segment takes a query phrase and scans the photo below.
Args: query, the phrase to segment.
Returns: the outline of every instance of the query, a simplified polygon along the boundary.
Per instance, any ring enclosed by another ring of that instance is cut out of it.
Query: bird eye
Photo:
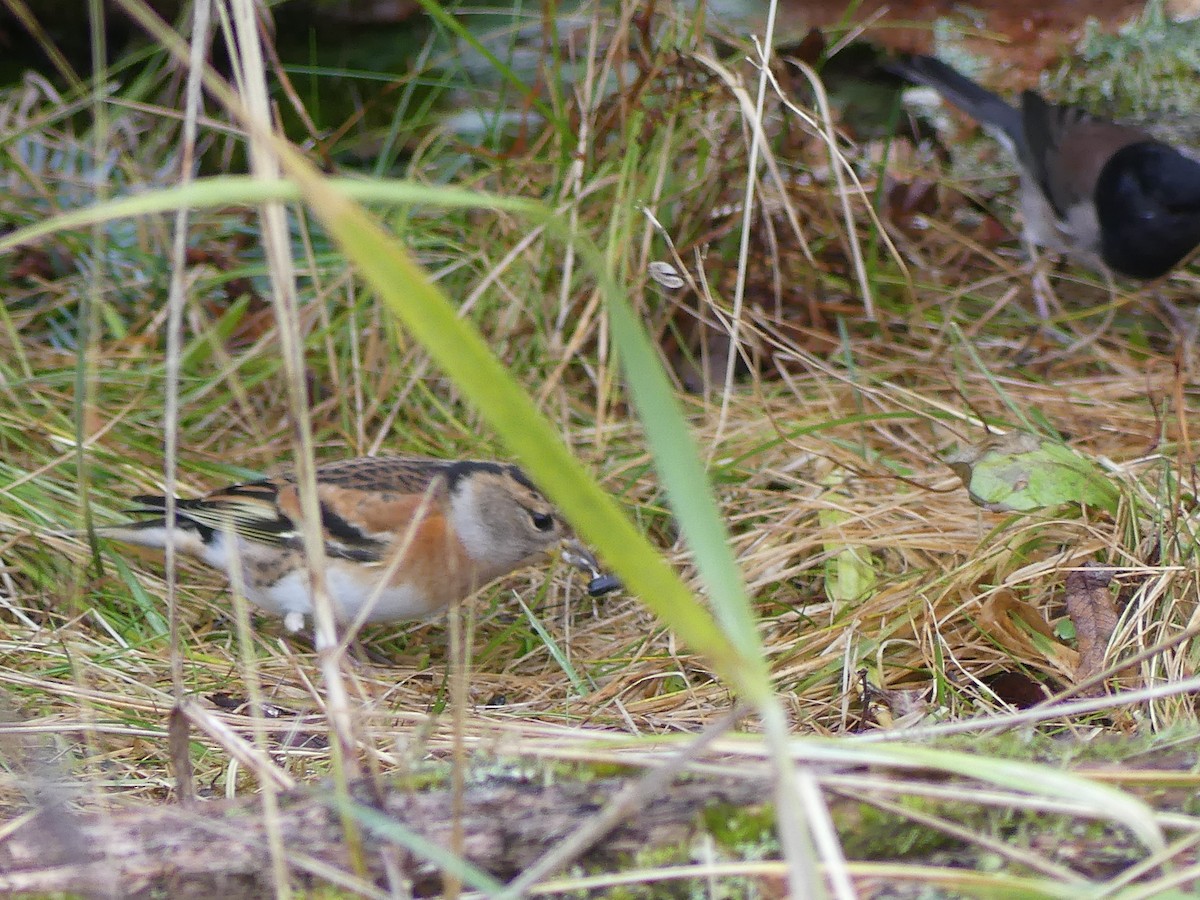
[[[550,514],[542,512],[531,512],[531,520],[535,528],[541,532],[548,532],[554,527],[554,519]]]

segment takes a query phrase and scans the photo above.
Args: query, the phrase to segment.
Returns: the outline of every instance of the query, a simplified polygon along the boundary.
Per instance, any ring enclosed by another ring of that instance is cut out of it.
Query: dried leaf
[[[1078,666],[1079,654],[1056,640],[1051,627],[1035,607],[1017,598],[1011,591],[997,591],[983,604],[977,620],[980,628],[1014,656],[1030,659],[1043,659],[1067,678],[1073,677]]]
[[[932,687],[928,685],[918,688],[892,689],[877,687],[871,679],[878,676],[878,672],[863,668],[858,671],[860,693],[859,698],[862,713],[859,725],[855,730],[862,731],[877,727],[886,729],[907,727],[918,724],[930,717],[932,709],[931,700]]]
[[[1109,585],[1112,579],[1112,570],[1099,567],[1092,560],[1084,563],[1085,568],[1068,574],[1065,583],[1065,601],[1068,613],[1076,631],[1079,655],[1079,662],[1075,672],[1076,682],[1082,682],[1104,669],[1107,645],[1116,627],[1118,612]],[[1101,684],[1080,693],[1084,696],[1093,696],[1104,692]]]

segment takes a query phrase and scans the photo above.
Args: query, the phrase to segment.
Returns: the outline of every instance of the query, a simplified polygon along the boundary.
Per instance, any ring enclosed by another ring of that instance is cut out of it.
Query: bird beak
[[[562,545],[562,556],[565,562],[587,573],[591,578],[587,588],[588,592],[591,596],[599,596],[621,588],[621,583],[616,577],[603,571],[593,553],[575,538],[567,538]]]

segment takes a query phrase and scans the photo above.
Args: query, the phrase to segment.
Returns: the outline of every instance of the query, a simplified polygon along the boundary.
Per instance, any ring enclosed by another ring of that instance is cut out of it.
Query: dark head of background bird
[[[1154,279],[1173,269],[1200,243],[1200,164],[1166,144],[1154,140],[1129,145],[1118,150],[1104,167],[1097,182],[1095,196],[1102,237],[1102,257],[1113,270],[1134,278]]]
[[[1014,153],[1022,173],[1022,206],[1027,234],[1036,243],[1073,256],[1087,265],[1104,267],[1131,278],[1149,280],[1167,274],[1200,243],[1200,161],[1156,139],[1143,129],[1097,117],[1077,107],[1049,103],[1037,92],[1025,91],[1019,109],[935,57],[917,55],[892,61],[887,68],[909,81],[934,88],[948,101],[979,122]]]

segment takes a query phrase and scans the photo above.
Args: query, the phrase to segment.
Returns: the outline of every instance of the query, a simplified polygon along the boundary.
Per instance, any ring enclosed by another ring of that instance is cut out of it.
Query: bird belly
[[[327,586],[337,608],[339,620],[345,622],[355,619],[366,610],[364,622],[378,622],[424,618],[442,611],[450,603],[441,591],[413,584],[411,581],[381,585],[378,578],[381,570],[354,568],[344,565],[332,564],[327,571]]]
[[[327,572],[326,586],[334,608],[335,619],[342,625],[352,621],[366,608],[365,622],[374,622],[417,619],[440,611],[443,604],[430,603],[428,595],[411,585],[390,586],[378,591],[375,584],[350,573],[331,568]],[[313,601],[307,571],[296,570],[267,585],[254,586],[247,583],[246,597],[268,612],[286,617],[293,613],[309,617],[313,614]]]
[[[353,621],[367,608],[364,622],[378,622],[424,618],[441,611],[447,604],[410,584],[393,585],[378,589],[377,582],[362,578],[359,574],[332,567],[327,570],[326,586],[333,604],[335,618],[341,625]],[[245,583],[245,597],[266,612],[287,618],[296,614],[310,618],[313,613],[313,597],[307,571],[298,567],[276,578],[258,580],[253,577],[254,566],[250,564],[245,566],[250,574]]]
[[[267,612],[284,617],[289,630],[298,630],[304,617],[311,617],[313,608],[312,597],[307,573],[298,567],[269,583],[256,585],[248,580],[246,586],[246,598]]]
[[[266,546],[250,541],[234,538],[238,559],[234,561],[224,534],[216,533],[200,554],[206,563],[226,572],[232,583],[240,583],[247,600],[269,613],[286,617],[311,616],[313,611],[312,591],[302,551]],[[375,622],[425,618],[439,613],[455,599],[456,580],[446,576],[432,585],[416,585],[411,580],[378,586],[386,568],[329,559],[326,571],[326,586],[334,606],[335,618],[342,623],[353,621],[367,607],[364,622]]]
[[[1098,272],[1104,272],[1105,268],[1101,255],[1102,242],[1100,226],[1095,205],[1091,203],[1080,203],[1068,210],[1065,221],[1060,225],[1060,232],[1064,235],[1069,251],[1077,261]]]
[[[1084,266],[1098,272],[1104,272],[1105,268],[1100,255],[1100,228],[1094,204],[1080,201],[1069,209],[1061,220],[1053,207],[1036,183],[1023,178],[1020,196],[1022,217],[1026,236],[1029,241],[1054,253],[1065,254]]]
[[[1064,232],[1062,223],[1059,219],[1053,207],[1037,184],[1030,179],[1023,177],[1020,195],[1020,204],[1025,234],[1028,240],[1034,244],[1057,253],[1068,252],[1067,236]]]
[[[295,615],[308,616],[312,611],[312,597],[301,553],[277,546],[266,546],[235,537],[231,538],[235,552],[230,552],[230,537],[222,532],[215,532],[200,555],[206,563],[225,572],[234,588],[241,589],[247,600],[269,613],[286,617]]]

